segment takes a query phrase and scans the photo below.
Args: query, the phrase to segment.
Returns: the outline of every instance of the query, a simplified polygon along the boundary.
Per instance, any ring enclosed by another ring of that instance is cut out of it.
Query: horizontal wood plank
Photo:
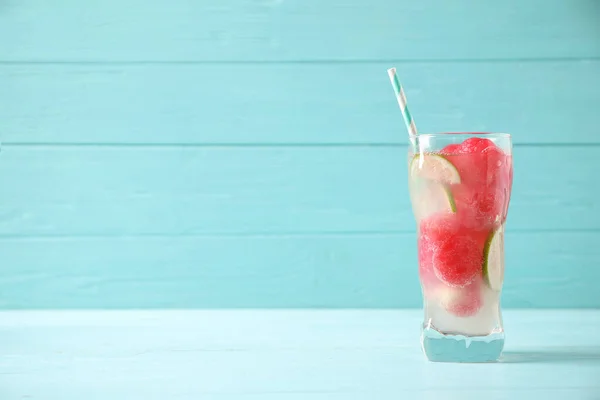
[[[350,0],[321,1],[317,0],[242,0],[208,1],[164,0],[149,2],[141,0],[96,0],[92,1],[62,0],[49,3],[43,0],[4,0],[0,9],[0,61],[41,61],[249,61],[420,59],[491,59],[557,57],[583,58],[600,56],[599,28],[597,18],[600,7],[595,0],[568,2],[560,0],[543,0],[488,2],[429,0],[416,2],[385,0],[364,1]]]
[[[416,241],[413,233],[400,234],[249,236],[145,237],[2,239],[0,243],[3,265],[0,274],[0,307],[5,309],[138,308],[303,308],[322,307],[357,308],[420,307],[421,297],[416,264]],[[502,302],[505,307],[532,308],[600,307],[600,298],[595,294],[600,272],[596,267],[600,254],[600,232],[523,233],[509,230],[506,239],[506,274]]]
[[[0,236],[151,235],[353,232],[412,232],[415,226],[407,188],[407,149],[402,147],[218,147],[6,146],[0,157],[0,185],[2,196],[0,204]],[[594,229],[600,228],[600,207],[596,175],[597,147],[517,147],[514,152],[515,175],[507,228],[520,231]]]
[[[353,65],[332,64],[320,65],[134,65],[0,65],[0,138],[7,143],[120,143],[126,144],[287,143],[345,143],[406,143],[406,132],[386,72],[390,62]],[[498,131],[512,133],[517,144],[554,143],[600,143],[597,127],[596,105],[600,103],[600,61],[582,62],[430,63],[401,63],[397,65],[405,86],[411,109],[420,132],[471,131]]]

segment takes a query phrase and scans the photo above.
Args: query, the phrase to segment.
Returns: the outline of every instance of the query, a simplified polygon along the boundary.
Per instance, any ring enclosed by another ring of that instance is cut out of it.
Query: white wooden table
[[[419,346],[420,310],[400,311],[329,311],[249,311],[16,311],[0,313],[0,399],[88,400],[217,399],[315,400],[450,399],[600,399],[600,311],[589,310],[557,311],[505,311],[505,325],[508,336],[502,362],[487,364],[447,364],[426,362]]]

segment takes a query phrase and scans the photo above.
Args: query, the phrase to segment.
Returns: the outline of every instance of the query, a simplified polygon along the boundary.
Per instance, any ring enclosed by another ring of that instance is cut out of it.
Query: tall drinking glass
[[[419,274],[423,297],[424,315],[421,340],[424,353],[430,361],[464,362],[484,362],[498,360],[504,346],[504,333],[500,305],[500,300],[504,274],[504,233],[513,177],[511,136],[506,133],[460,133],[421,134],[411,138],[408,161],[410,197],[417,227]]]

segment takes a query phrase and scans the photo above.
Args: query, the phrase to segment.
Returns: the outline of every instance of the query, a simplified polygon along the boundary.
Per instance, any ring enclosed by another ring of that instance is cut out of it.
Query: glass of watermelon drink
[[[430,361],[466,362],[484,362],[498,360],[504,345],[504,335],[500,305],[500,299],[504,273],[504,233],[513,177],[511,137],[507,134],[483,133],[443,133],[439,134],[423,134],[413,137],[408,159],[410,197],[417,227],[419,273],[424,305],[424,320],[421,340],[424,353]]]

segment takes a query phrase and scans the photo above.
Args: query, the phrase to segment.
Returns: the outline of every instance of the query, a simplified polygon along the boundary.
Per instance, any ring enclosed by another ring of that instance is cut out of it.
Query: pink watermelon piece
[[[481,274],[482,266],[483,248],[486,237],[485,233],[477,232],[468,229],[462,222],[459,214],[444,212],[432,215],[422,220],[420,225],[418,242],[419,250],[419,268],[421,279],[424,285],[437,280],[449,286],[460,287],[470,283]]]
[[[468,234],[458,233],[454,233],[439,242],[433,253],[433,264],[435,275],[442,281],[450,286],[459,287],[463,287],[474,281],[477,276],[481,274],[483,255],[483,250],[476,240]]]
[[[496,186],[485,187],[480,190],[474,189],[467,186],[460,185],[452,189],[453,194],[458,213],[465,227],[481,231],[492,229],[502,223],[506,214],[507,195],[504,188]]]
[[[491,140],[483,138],[470,138],[459,144],[452,144],[445,147],[441,152],[456,167],[460,174],[462,182],[470,186],[484,186],[488,184],[490,179],[496,174],[496,170],[504,157],[503,151],[496,146]]]
[[[472,229],[483,230],[490,230],[504,222],[506,217],[512,181],[512,172],[511,157],[507,155],[490,140],[483,138],[470,138],[459,144],[452,144],[445,147],[441,152],[457,169],[461,176],[461,184],[451,187],[458,213],[461,217],[464,225]]]
[[[441,283],[436,276],[433,268],[432,257],[431,244],[428,237],[424,236],[420,236],[418,240],[418,252],[419,276],[423,291],[425,296],[428,297],[431,295],[432,291],[436,289]]]
[[[475,315],[480,310],[483,305],[483,300],[481,290],[481,285],[479,280],[478,280],[463,288],[457,289],[457,291],[450,296],[448,296],[443,304],[444,308],[450,313],[459,317],[467,317]]]

